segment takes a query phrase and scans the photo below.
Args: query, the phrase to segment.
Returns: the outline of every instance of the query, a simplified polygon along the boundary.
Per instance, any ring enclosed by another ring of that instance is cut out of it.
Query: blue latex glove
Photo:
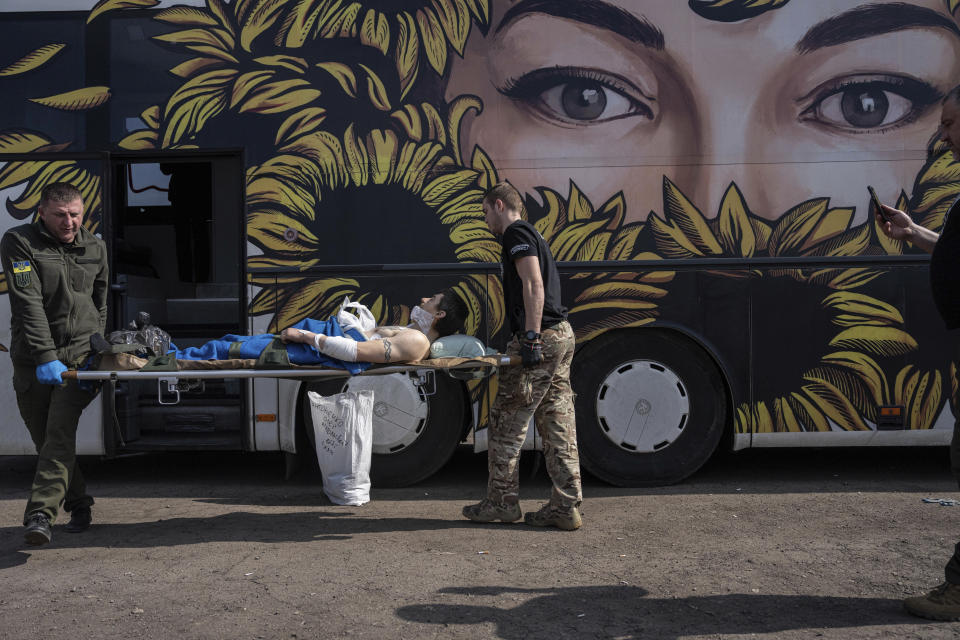
[[[63,384],[61,374],[69,369],[59,360],[55,360],[41,365],[36,368],[36,374],[37,378],[41,383],[51,385],[58,385]]]

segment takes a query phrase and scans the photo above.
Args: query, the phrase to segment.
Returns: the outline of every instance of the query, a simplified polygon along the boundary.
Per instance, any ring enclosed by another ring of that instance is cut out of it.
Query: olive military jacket
[[[0,258],[5,276],[11,311],[11,343],[10,354],[14,364],[34,367],[57,359],[69,366],[79,366],[90,352],[89,338],[93,333],[104,333],[107,310],[108,274],[107,251],[104,243],[82,226],[72,244],[64,244],[48,232],[40,219],[33,223],[21,225],[7,231],[0,242]]]

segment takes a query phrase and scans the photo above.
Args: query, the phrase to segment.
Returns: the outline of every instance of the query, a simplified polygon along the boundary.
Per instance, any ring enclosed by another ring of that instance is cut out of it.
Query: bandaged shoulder
[[[320,353],[345,362],[357,362],[358,349],[356,341],[350,338],[331,336],[326,336],[322,346],[320,343],[320,336],[319,334],[314,337],[314,345]]]

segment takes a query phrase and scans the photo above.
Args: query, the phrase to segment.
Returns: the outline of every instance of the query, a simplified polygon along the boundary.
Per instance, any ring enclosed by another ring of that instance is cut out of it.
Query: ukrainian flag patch
[[[21,261],[12,263],[15,284],[20,288],[25,288],[30,286],[31,280],[30,274],[32,270],[31,265],[29,261]]]

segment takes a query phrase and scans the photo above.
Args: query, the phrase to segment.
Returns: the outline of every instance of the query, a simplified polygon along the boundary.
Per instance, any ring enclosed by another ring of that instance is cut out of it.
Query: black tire
[[[391,435],[392,441],[383,443],[384,432],[396,433],[396,429],[384,428],[385,420],[389,420],[396,408],[374,394],[374,449],[371,466],[371,481],[374,487],[402,487],[422,481],[435,473],[448,462],[462,438],[467,406],[463,385],[441,372],[434,372],[435,394],[426,395],[431,389],[417,388],[407,374],[394,374],[390,376],[364,376],[342,380],[305,383],[301,390],[302,423],[309,443],[308,455],[314,456],[315,441],[307,391],[314,391],[323,395],[333,395],[342,391],[375,385],[400,386],[411,402],[411,394],[418,394],[423,416],[413,416],[414,412],[401,411],[401,420],[404,421],[402,439]],[[434,386],[428,382],[426,387]]]
[[[704,350],[692,341],[675,332],[650,329],[606,333],[579,349],[572,365],[572,381],[576,394],[577,433],[582,465],[596,477],[618,486],[652,486],[676,483],[691,475],[709,459],[725,430],[728,406],[725,382],[717,366]]]

